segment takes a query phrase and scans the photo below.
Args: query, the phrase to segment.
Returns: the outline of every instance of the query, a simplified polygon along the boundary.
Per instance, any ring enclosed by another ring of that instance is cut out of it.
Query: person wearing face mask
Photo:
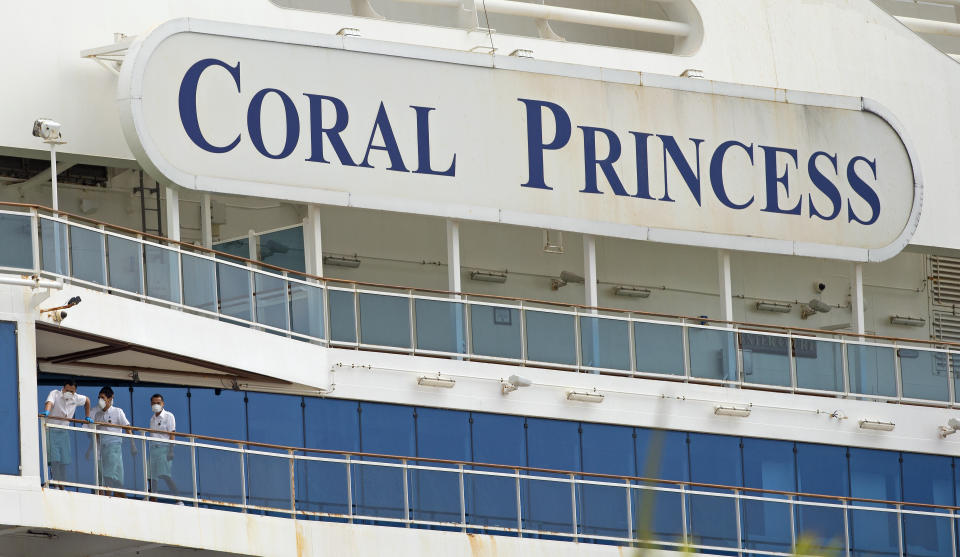
[[[163,479],[171,495],[178,496],[178,491],[171,474],[172,464],[175,444],[158,442],[150,442],[149,447],[149,484],[148,488],[151,493],[157,492],[159,480]],[[152,431],[149,435],[154,438],[175,440],[176,422],[174,414],[164,409],[165,403],[162,395],[158,393],[151,396],[151,407],[152,413],[149,426]],[[178,500],[179,505],[184,504]]]
[[[60,390],[55,389],[50,392],[46,400],[43,411],[39,413],[48,418],[48,424],[59,424],[69,426],[75,425],[62,418],[74,418],[76,407],[83,405],[85,413],[85,419],[91,423],[91,408],[89,398],[76,392],[77,387],[75,379],[68,379]],[[66,469],[73,461],[72,456],[73,452],[71,439],[73,434],[69,431],[50,427],[47,431],[47,458],[51,471],[51,479],[63,481],[67,479]]]
[[[106,487],[123,488],[124,472],[122,454],[121,450],[123,438],[115,435],[106,435],[101,433],[98,437],[98,454],[99,458],[98,469],[99,475],[98,484]],[[113,405],[114,393],[111,387],[105,386],[99,392],[98,404],[99,409],[94,412],[93,419],[97,426],[97,430],[101,432],[122,433],[123,429],[118,426],[129,426],[130,424],[123,410]],[[124,493],[107,491],[107,494],[125,497]],[[131,454],[136,454],[135,444],[131,443]],[[90,449],[87,449],[87,459],[90,455]]]

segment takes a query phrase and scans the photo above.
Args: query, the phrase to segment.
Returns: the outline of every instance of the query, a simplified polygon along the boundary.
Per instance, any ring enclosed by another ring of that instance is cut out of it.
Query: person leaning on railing
[[[124,472],[121,448],[123,438],[119,436],[98,434],[98,485],[114,488],[122,488],[124,481]],[[114,391],[108,386],[104,386],[99,393],[98,404],[99,408],[92,416],[98,430],[103,432],[122,433],[121,427],[109,427],[101,424],[117,424],[117,426],[131,426],[123,410],[113,405]],[[113,491],[107,491],[107,495],[114,495],[120,497],[126,497],[125,493]],[[131,441],[131,454],[136,454],[136,446]],[[85,456],[89,458],[91,449],[89,447]]]
[[[49,418],[50,423],[69,425],[67,421],[61,418],[73,418],[77,407],[81,405],[85,408],[85,420],[92,423],[90,402],[88,397],[76,392],[77,386],[76,381],[68,378],[60,390],[51,390],[45,402],[44,409],[40,414]],[[47,463],[51,469],[51,479],[62,481],[67,479],[66,469],[73,461],[71,435],[69,431],[50,427],[47,431]]]

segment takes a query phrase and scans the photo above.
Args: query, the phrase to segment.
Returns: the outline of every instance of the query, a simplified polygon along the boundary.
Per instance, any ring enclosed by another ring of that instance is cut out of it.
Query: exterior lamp
[[[751,413],[751,406],[721,405],[717,405],[714,410],[714,414],[720,416],[748,417]]]
[[[455,385],[456,381],[452,378],[440,376],[439,372],[436,376],[419,376],[417,383],[422,386],[438,387],[443,388],[451,388]]]
[[[895,430],[895,423],[888,420],[882,420],[864,419],[859,421],[859,428],[866,430],[889,431]]]
[[[48,144],[50,148],[51,172],[52,200],[52,210],[58,210],[58,192],[57,179],[56,156],[56,146],[67,143],[62,140],[61,129],[61,124],[50,119],[40,118],[35,121],[33,127],[32,135],[42,139],[44,143]]]
[[[587,391],[569,390],[566,395],[567,400],[584,402],[601,403],[604,399],[604,394],[597,392],[595,388],[593,391]]]

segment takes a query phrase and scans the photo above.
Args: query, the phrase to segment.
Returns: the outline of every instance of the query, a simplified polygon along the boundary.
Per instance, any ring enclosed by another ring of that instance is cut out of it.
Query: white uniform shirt
[[[98,408],[92,416],[95,422],[115,424],[127,426],[130,424],[123,410],[113,405],[104,410]],[[100,438],[102,444],[117,444],[122,442],[122,437],[110,435],[102,435]],[[100,431],[123,433],[123,430],[119,427],[114,427],[99,425],[96,427]]]
[[[156,438],[169,438],[169,436],[159,432],[176,432],[176,423],[174,414],[163,409],[158,416],[157,414],[151,414],[149,429],[154,430],[158,430],[158,432],[151,432],[149,436]]]
[[[78,406],[84,406],[88,400],[86,396],[76,393],[72,401],[67,401],[60,390],[55,389],[50,392],[45,402],[53,404],[50,413],[50,418],[74,418],[75,410]],[[51,422],[69,425],[75,425],[63,420],[50,419]]]

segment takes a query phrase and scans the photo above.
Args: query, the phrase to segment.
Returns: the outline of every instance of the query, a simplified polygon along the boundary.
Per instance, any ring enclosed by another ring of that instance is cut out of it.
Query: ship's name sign
[[[125,134],[137,160],[160,179],[192,189],[535,226],[646,240],[856,260],[884,260],[906,246],[918,220],[922,192],[919,173],[893,118],[869,99],[817,95],[522,60],[445,51],[192,20],[175,20],[159,27],[132,45],[121,72],[119,95]]]

